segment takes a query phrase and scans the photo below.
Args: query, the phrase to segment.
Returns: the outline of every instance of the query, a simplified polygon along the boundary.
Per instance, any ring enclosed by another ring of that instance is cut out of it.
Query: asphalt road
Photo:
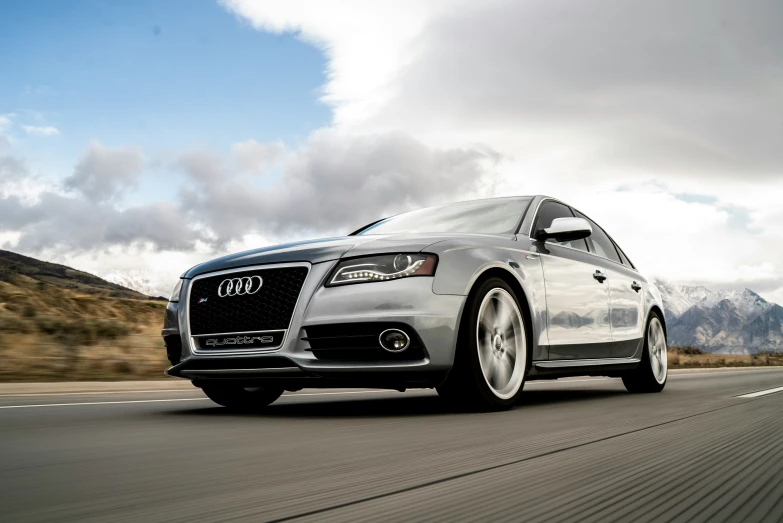
[[[183,521],[455,521],[459,520],[510,521],[783,521],[783,392],[743,398],[743,394],[783,387],[783,369],[672,375],[663,394],[629,395],[616,379],[579,379],[528,383],[523,403],[510,412],[470,414],[445,411],[433,392],[309,391],[284,396],[264,414],[234,415],[202,398],[198,390],[11,396],[0,396],[0,521]]]

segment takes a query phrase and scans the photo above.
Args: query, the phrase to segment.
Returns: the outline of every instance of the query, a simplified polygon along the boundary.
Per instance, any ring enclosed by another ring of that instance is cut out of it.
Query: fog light
[[[406,333],[397,329],[387,329],[382,332],[379,337],[379,341],[382,348],[390,352],[401,352],[407,349],[410,344],[410,339]]]

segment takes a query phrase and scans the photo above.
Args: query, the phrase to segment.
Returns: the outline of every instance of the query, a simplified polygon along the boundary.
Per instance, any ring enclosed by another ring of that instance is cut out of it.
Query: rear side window
[[[623,264],[629,266],[627,267],[635,268],[633,264],[630,261],[622,250],[617,244],[618,243],[614,242],[614,245],[618,252],[621,258]]]
[[[550,227],[554,219],[559,218],[572,218],[574,216],[569,207],[558,202],[548,200],[541,204],[535,224],[533,232]],[[588,252],[587,245],[585,240],[579,240],[567,242],[557,242],[548,239],[546,243],[549,243]]]
[[[589,222],[592,228],[592,235],[589,237],[593,246],[595,254],[618,263],[623,263],[612,241],[606,233],[594,222],[575,209],[576,216],[583,218]]]

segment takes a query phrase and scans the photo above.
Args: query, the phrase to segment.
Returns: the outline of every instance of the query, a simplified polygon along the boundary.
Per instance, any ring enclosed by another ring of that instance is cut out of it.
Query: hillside
[[[94,275],[65,266],[39,260],[4,250],[0,250],[0,282],[12,282],[20,276],[24,276],[34,281],[77,292],[105,296],[113,298],[148,299],[148,296],[123,286],[102,279]]]
[[[160,377],[166,366],[165,351],[159,335],[166,303],[93,275],[64,266],[45,262],[6,251],[0,251],[0,357],[4,363],[0,367],[0,381],[58,379],[62,380]]]

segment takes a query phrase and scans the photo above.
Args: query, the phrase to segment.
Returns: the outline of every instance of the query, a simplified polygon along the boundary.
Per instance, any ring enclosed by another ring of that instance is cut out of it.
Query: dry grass
[[[112,297],[110,291],[86,293],[41,282],[22,276],[17,276],[10,282],[0,280],[0,359],[0,381],[90,380],[101,379],[134,379],[160,377],[167,366],[164,347],[160,334],[165,306],[165,302]]]
[[[770,366],[778,366],[783,365],[783,353],[764,353],[752,355],[714,354],[705,353],[697,349],[687,348],[670,347],[668,355],[668,362],[669,368],[708,368],[731,367]]]

